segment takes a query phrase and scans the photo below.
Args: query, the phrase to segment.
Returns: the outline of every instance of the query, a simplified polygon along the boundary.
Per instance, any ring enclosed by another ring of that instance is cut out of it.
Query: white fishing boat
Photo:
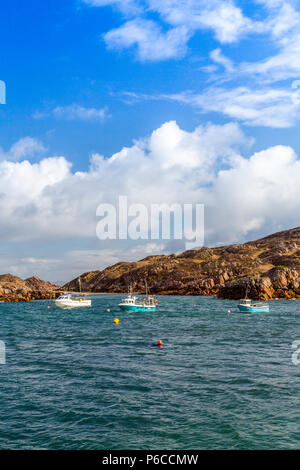
[[[73,296],[72,294],[67,293],[62,295],[55,300],[55,305],[58,307],[66,309],[73,308],[91,307],[91,300],[87,299],[84,297],[77,296]]]
[[[70,293],[65,293],[63,294],[55,300],[55,305],[58,307],[65,309],[74,308],[91,307],[92,303],[92,301],[81,294],[81,281],[80,276],[78,280],[80,294],[78,295],[74,295]]]

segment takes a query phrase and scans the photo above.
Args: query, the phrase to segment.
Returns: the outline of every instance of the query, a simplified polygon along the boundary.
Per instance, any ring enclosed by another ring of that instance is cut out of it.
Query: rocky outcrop
[[[120,263],[100,271],[86,272],[80,276],[83,291],[96,292],[126,293],[130,285],[135,292],[144,292],[145,279],[151,288],[151,293],[162,294],[199,295],[215,295],[225,298],[239,299],[245,295],[246,286],[249,285],[249,298],[266,300],[273,298],[300,298],[300,227],[274,234],[264,238],[246,243],[212,248],[205,247],[198,249],[190,250],[180,254],[151,256],[139,261],[130,263]],[[78,277],[64,287],[76,291],[78,287]]]
[[[36,276],[24,280],[16,276],[9,274],[0,275],[0,301],[5,302],[13,302],[28,301],[40,299],[48,299],[57,298],[59,287],[49,282],[43,281]]]

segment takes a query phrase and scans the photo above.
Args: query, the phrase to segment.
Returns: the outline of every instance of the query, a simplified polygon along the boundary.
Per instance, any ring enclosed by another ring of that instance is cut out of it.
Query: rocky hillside
[[[59,287],[49,282],[43,281],[36,276],[24,280],[16,276],[9,274],[0,275],[0,301],[8,302],[12,301],[16,302],[23,301],[27,301],[39,299],[51,299],[56,297],[58,293]]]
[[[130,284],[134,292],[143,292],[145,279],[151,288],[151,293],[162,294],[197,295],[215,295],[225,298],[238,299],[244,296],[247,284],[249,288],[248,297],[265,300],[273,298],[300,298],[300,227],[274,234],[258,240],[246,243],[212,248],[202,248],[184,252],[180,254],[152,256],[136,262],[127,263],[123,262],[99,271],[86,272],[80,276],[83,290],[91,292],[99,292],[122,293],[127,292]],[[78,277],[64,287],[72,290],[78,290]]]

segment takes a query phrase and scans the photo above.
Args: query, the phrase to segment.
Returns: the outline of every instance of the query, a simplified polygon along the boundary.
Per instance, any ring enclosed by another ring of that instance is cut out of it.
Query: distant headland
[[[300,298],[300,227],[276,233],[255,241],[212,248],[203,248],[186,251],[180,254],[151,256],[136,262],[120,262],[101,271],[91,271],[80,275],[82,289],[89,292],[123,293],[128,291],[129,286],[136,292],[144,292],[146,279],[153,294],[217,296],[221,298],[238,299],[243,297],[248,284],[248,296],[253,299],[267,300],[277,298]],[[78,290],[78,277],[64,286],[68,290]]]

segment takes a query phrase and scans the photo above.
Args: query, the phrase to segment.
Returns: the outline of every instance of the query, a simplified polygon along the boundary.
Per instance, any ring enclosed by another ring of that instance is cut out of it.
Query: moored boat
[[[269,311],[269,305],[262,302],[253,302],[248,298],[248,294],[249,284],[247,284],[246,292],[245,294],[245,298],[240,300],[240,303],[238,304],[238,308],[240,312],[245,313],[268,313]]]
[[[239,304],[238,305],[239,311],[243,313],[268,313],[269,311],[269,305],[261,302],[255,302],[253,303],[250,299],[246,298],[245,299],[241,299]]]
[[[122,299],[122,300],[118,305],[121,309],[122,310],[129,312],[142,311],[155,311],[158,303],[157,299],[152,295],[148,295],[148,291],[147,284],[146,285],[146,297],[142,298],[133,295],[132,296],[131,291],[126,298]]]
[[[91,307],[92,303],[92,301],[91,300],[86,298],[81,292],[81,281],[80,276],[78,280],[79,286],[79,291],[80,291],[79,295],[73,295],[70,293],[65,292],[65,293],[58,297],[55,301],[55,305],[58,307],[65,309],[74,308]]]
[[[70,308],[74,308],[91,307],[91,300],[87,299],[84,297],[79,297],[81,296],[76,297],[72,296],[73,295],[67,293],[62,295],[55,300],[55,305],[58,307],[67,309]]]

